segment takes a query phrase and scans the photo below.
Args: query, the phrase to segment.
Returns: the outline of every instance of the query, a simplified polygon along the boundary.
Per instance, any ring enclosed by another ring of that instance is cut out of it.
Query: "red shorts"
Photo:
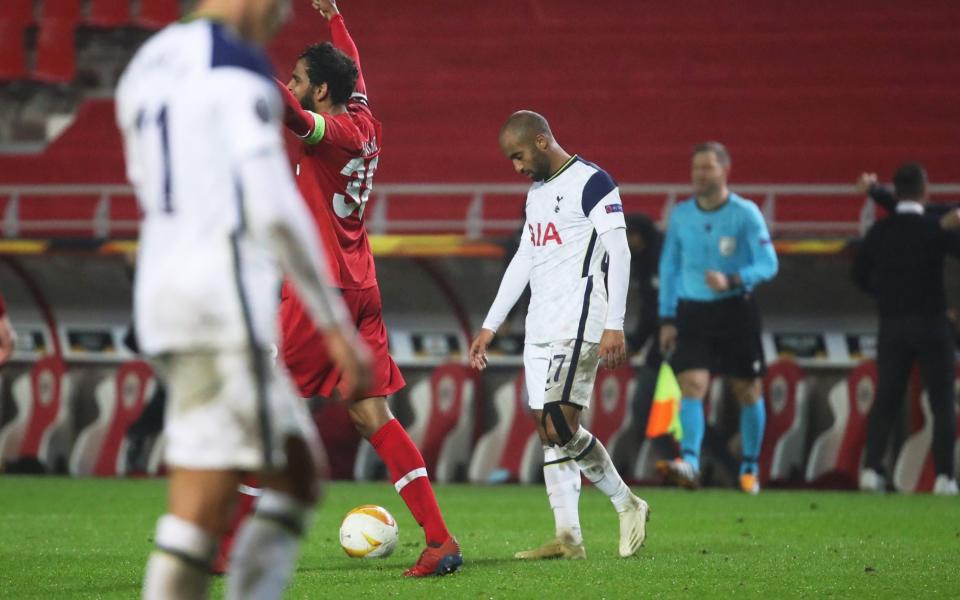
[[[329,398],[341,379],[341,373],[327,353],[322,337],[297,296],[286,283],[282,292],[280,308],[281,355],[302,397],[307,398],[317,396]],[[389,354],[387,333],[382,316],[382,304],[378,285],[360,290],[342,290],[342,297],[352,317],[360,337],[368,346],[373,358],[370,385],[365,397],[386,396],[404,388],[405,381],[397,365]]]

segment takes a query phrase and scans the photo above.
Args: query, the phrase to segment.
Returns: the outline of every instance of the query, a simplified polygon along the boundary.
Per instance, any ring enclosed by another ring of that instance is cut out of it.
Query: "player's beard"
[[[298,98],[301,107],[305,110],[310,111],[316,113],[316,104],[313,95],[315,88],[311,87],[302,97]]]
[[[536,156],[533,167],[531,170],[531,176],[534,181],[544,181],[551,176],[549,158],[546,153],[541,153]]]

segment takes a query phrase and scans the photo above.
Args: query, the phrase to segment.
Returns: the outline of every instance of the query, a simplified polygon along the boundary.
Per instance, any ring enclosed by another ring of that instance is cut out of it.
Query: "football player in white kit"
[[[310,218],[290,172],[280,130],[281,102],[262,46],[289,12],[289,0],[202,0],[194,16],[164,29],[141,46],[120,79],[116,100],[117,122],[123,134],[127,171],[144,214],[134,292],[135,319],[143,350],[150,355],[171,393],[165,427],[167,464],[170,468],[168,513],[159,519],[143,587],[143,598],[206,598],[211,563],[242,473],[259,472],[264,489],[254,514],[238,534],[226,582],[228,598],[278,598],[288,583],[302,534],[309,528],[309,515],[320,491],[318,474],[325,463],[314,425],[285,374],[274,369],[268,352],[274,342],[282,271],[290,276],[325,336],[329,351],[351,381],[362,387],[368,358],[348,324],[347,313],[339,297],[326,286],[324,258]]]
[[[531,295],[526,324],[524,356],[525,382],[544,451],[544,476],[549,500],[555,516],[556,538],[537,548],[515,554],[517,559],[586,558],[578,511],[581,472],[610,498],[620,518],[619,554],[623,557],[633,556],[644,541],[648,504],[633,494],[620,477],[603,445],[579,423],[581,410],[589,406],[598,365],[602,361],[607,368],[615,368],[626,361],[623,326],[628,285],[630,256],[621,201],[615,181],[599,167],[567,152],[557,143],[546,120],[536,112],[520,111],[510,116],[500,133],[500,147],[517,172],[534,180],[525,204],[526,219],[519,248],[506,271],[491,309],[470,349],[470,360],[473,367],[483,369],[487,366],[486,347],[529,282]]]

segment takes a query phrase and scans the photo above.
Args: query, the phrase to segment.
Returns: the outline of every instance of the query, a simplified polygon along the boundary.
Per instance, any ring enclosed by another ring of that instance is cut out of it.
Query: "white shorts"
[[[525,382],[528,394],[528,406],[534,410],[541,410],[546,402],[561,402],[576,405],[585,408],[589,407],[599,362],[599,344],[571,339],[541,344],[525,344],[524,353]]]
[[[254,354],[246,351],[199,351],[163,355],[155,361],[168,387],[168,403],[164,431],[166,439],[165,458],[168,465],[191,469],[266,471],[282,468],[286,465],[285,442],[291,436],[303,439],[316,457],[323,457],[318,433],[304,402],[297,395],[286,373],[275,366],[266,351]]]

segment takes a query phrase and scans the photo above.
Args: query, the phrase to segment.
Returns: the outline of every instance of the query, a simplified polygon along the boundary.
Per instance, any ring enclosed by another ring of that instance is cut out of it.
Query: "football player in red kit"
[[[302,139],[295,170],[299,187],[320,232],[329,261],[332,283],[341,290],[359,332],[374,356],[367,396],[348,405],[351,418],[358,431],[369,441],[387,467],[394,485],[425,534],[427,546],[414,566],[404,573],[408,576],[441,575],[455,571],[463,563],[459,545],[447,529],[426,472],[424,460],[405,430],[391,413],[385,398],[406,384],[389,351],[374,263],[364,223],[364,211],[381,152],[381,125],[369,108],[358,52],[334,0],[313,0],[313,5],[329,22],[332,41],[307,47],[297,61],[290,80],[285,86],[278,81],[285,103],[285,126]],[[303,397],[330,397],[341,383],[341,374],[325,350],[319,334],[290,285],[283,288],[280,314],[282,333],[281,354]]]

